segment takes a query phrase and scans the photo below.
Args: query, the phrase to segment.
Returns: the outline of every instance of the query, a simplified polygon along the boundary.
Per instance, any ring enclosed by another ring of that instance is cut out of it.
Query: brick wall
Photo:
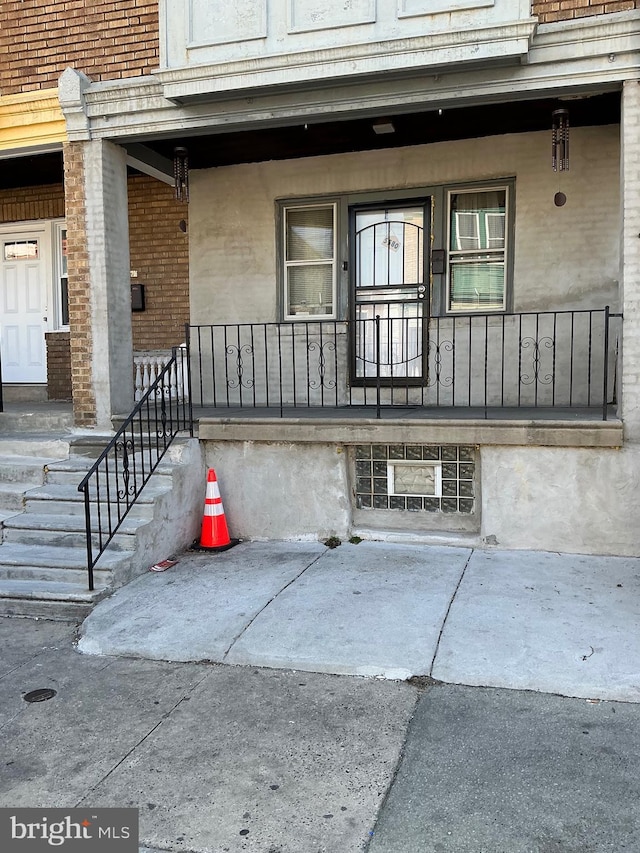
[[[71,342],[71,368],[75,422],[77,426],[93,426],[96,421],[96,409],[91,370],[92,348],[89,261],[87,248],[84,185],[83,143],[65,143],[64,148],[64,167],[65,171],[68,280],[70,326],[73,331]]]
[[[64,190],[62,184],[57,185],[28,187],[18,189],[0,190],[0,222],[5,223],[25,221],[31,220],[64,218],[65,212]]]
[[[134,350],[151,350],[168,348],[184,342],[184,324],[189,320],[189,290],[188,235],[180,229],[181,219],[188,223],[188,206],[174,201],[173,188],[147,176],[131,177],[128,184],[129,201],[130,255],[131,269],[138,272],[137,282],[145,285],[146,308],[144,312],[134,312],[132,316]]]
[[[49,400],[72,400],[71,364],[70,332],[56,331],[45,333],[47,356],[47,394]]]
[[[532,0],[532,14],[537,16],[541,23],[551,22],[631,10],[640,8],[640,0],[615,0],[615,2],[602,2],[602,0]]]
[[[158,37],[158,0],[57,0],[0,0],[0,96],[43,88],[55,87],[60,74],[69,65],[85,73],[93,80],[118,79],[143,75],[158,67],[159,46]]]

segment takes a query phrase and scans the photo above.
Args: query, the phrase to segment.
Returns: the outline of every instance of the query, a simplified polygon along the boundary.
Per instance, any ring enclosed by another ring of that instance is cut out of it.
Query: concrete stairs
[[[177,438],[94,568],[94,591],[88,589],[84,499],[77,487],[106,444],[107,437],[72,437],[58,441],[55,449],[40,437],[13,440],[10,453],[6,440],[0,439],[0,518],[2,537],[0,548],[0,615],[82,620],[95,603],[157,561],[187,546],[195,537],[202,510],[204,490],[204,466],[197,440]],[[96,500],[92,504],[92,518],[96,521]],[[106,512],[103,492],[100,508]],[[95,535],[94,548],[99,543]]]

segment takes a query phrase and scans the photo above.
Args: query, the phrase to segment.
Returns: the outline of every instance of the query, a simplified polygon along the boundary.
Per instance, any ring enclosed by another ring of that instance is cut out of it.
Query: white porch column
[[[91,375],[95,401],[96,427],[110,429],[112,414],[127,414],[133,406],[133,359],[130,284],[129,234],[128,223],[126,153],[123,148],[107,141],[98,140],[84,143],[86,237],[89,271],[92,353]]]
[[[630,80],[623,83],[621,110],[621,191],[622,213],[621,242],[621,281],[623,321],[622,381],[621,406],[625,432],[625,441],[640,445],[640,80]]]

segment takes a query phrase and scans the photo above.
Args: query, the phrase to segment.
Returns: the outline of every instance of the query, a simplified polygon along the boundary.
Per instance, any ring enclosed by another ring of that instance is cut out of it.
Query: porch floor
[[[304,407],[235,408],[199,406],[193,408],[194,432],[201,440],[222,441],[325,442],[344,444],[376,443],[383,444],[418,444],[503,445],[620,448],[623,443],[623,426],[614,407],[610,407],[604,422],[602,407],[580,408],[480,408],[382,407],[378,419],[375,407],[308,408]]]
[[[3,412],[0,412],[0,434],[44,433],[44,434],[64,432],[73,428],[73,404],[69,401],[4,401]]]
[[[440,407],[400,406],[381,406],[380,419],[397,421],[412,420],[484,420],[537,422],[542,421],[561,421],[592,422],[603,421],[603,406],[587,407]],[[357,421],[364,419],[376,419],[376,406],[312,407],[254,407],[199,406],[193,405],[193,421],[204,419],[318,419],[329,420],[340,418]],[[607,407],[607,420],[617,421],[617,410],[614,404]]]

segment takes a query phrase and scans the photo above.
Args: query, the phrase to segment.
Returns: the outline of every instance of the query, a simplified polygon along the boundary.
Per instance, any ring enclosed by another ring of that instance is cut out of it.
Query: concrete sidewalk
[[[127,656],[174,661],[203,661],[399,679],[425,675],[450,683],[527,689],[578,697],[640,702],[640,559],[497,551],[366,542],[329,549],[318,543],[244,543],[222,554],[188,553],[180,556],[178,564],[162,574],[148,572],[98,605],[82,626],[79,648],[85,654]]]

